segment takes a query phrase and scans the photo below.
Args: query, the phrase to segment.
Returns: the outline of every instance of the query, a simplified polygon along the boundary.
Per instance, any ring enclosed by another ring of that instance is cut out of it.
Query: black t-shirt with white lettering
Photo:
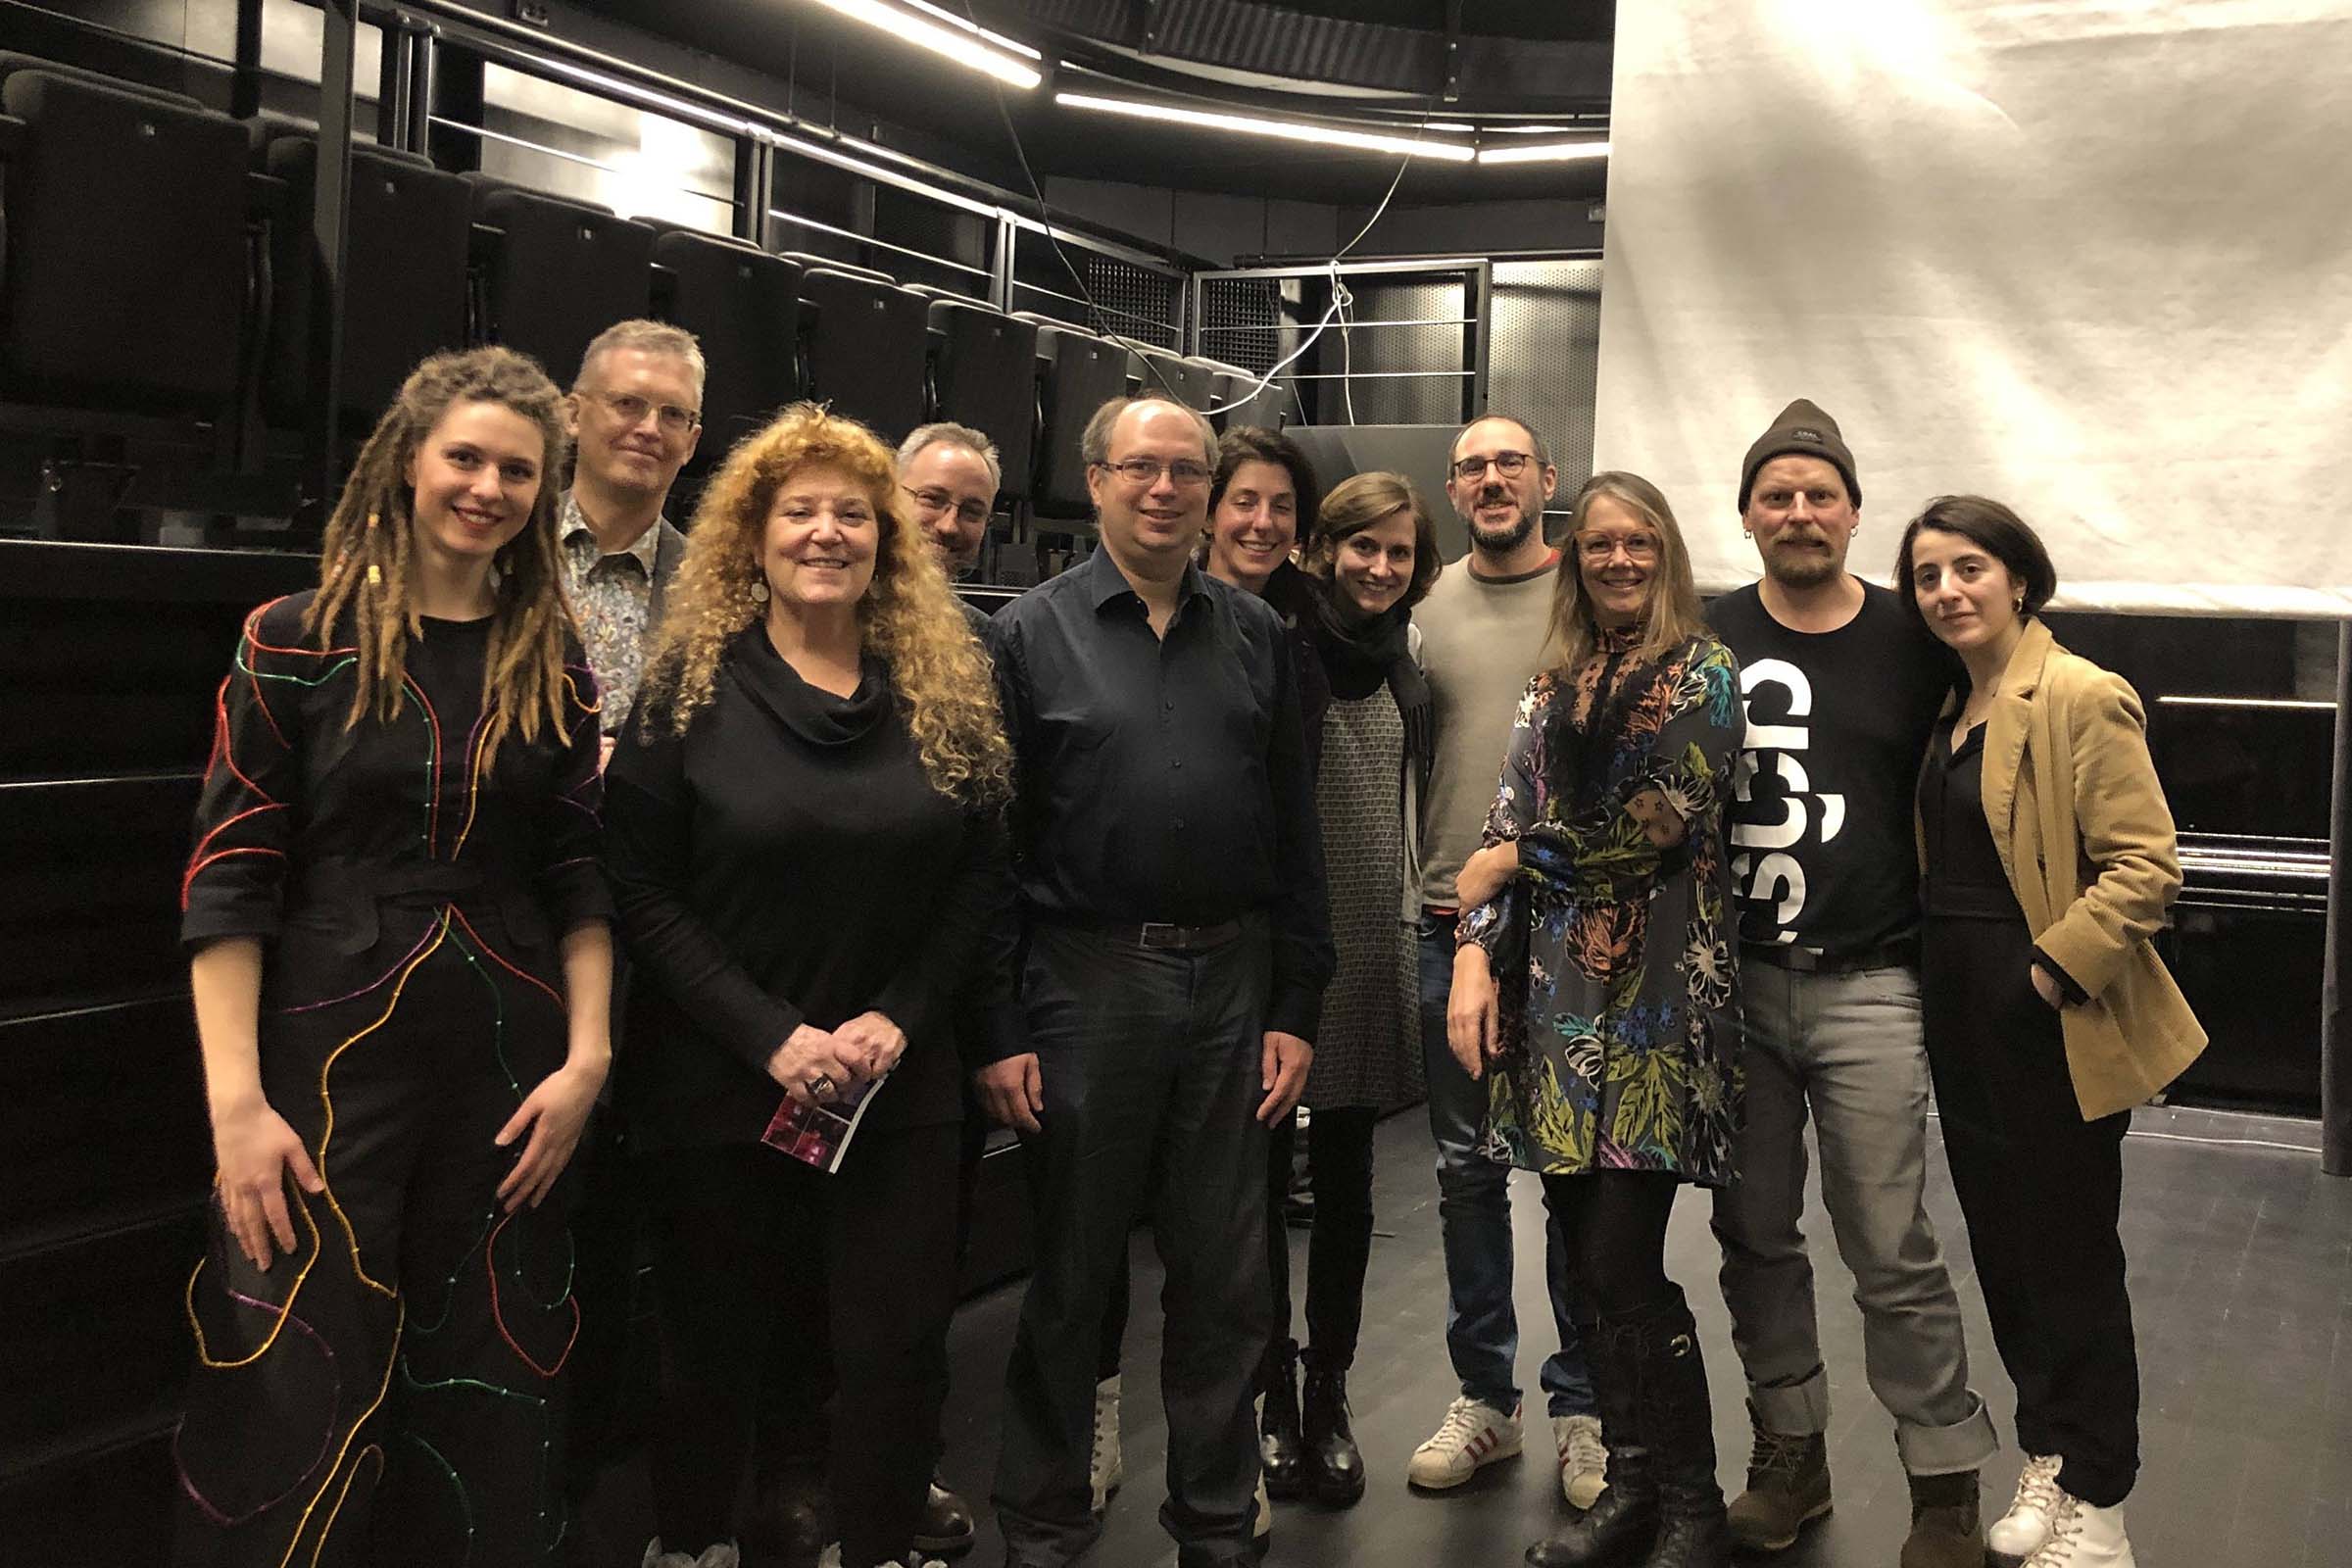
[[[1864,604],[1848,624],[1825,634],[1792,631],[1770,615],[1754,584],[1725,595],[1709,606],[1708,621],[1740,661],[1746,722],[1728,825],[1742,942],[1797,945],[1835,956],[1860,953],[1915,931],[1919,918],[1912,802],[1925,750],[1936,713],[1959,673],[1956,661],[1903,611],[1894,591],[1864,583]]]

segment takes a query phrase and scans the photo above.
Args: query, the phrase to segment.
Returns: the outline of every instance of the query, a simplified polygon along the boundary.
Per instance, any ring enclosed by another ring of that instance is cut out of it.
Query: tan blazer
[[[1983,800],[1993,841],[2038,949],[2089,997],[2061,1010],[2065,1050],[2081,1112],[2086,1120],[2129,1108],[2161,1091],[2200,1054],[2208,1038],[2150,944],[2181,883],[2173,821],[2145,743],[2143,709],[2128,681],[2060,647],[2042,621],[2034,619],[2013,652],[1984,727]]]

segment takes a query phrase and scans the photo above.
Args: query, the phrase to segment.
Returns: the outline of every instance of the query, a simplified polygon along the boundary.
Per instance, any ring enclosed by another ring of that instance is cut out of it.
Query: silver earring
[[[769,598],[769,587],[763,579],[756,579],[749,589],[751,600],[756,604],[765,604]]]

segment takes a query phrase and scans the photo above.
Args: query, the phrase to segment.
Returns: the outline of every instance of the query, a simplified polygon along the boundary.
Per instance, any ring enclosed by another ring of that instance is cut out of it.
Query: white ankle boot
[[[1123,1462],[1120,1423],[1121,1378],[1116,1374],[1099,1383],[1096,1392],[1090,1475],[1095,1512],[1101,1515],[1106,1508],[1110,1495],[1117,1491],[1123,1480]]]
[[[2059,1456],[2028,1454],[2014,1499],[2004,1514],[1987,1528],[1986,1543],[1991,1551],[2013,1558],[2026,1558],[2037,1550],[2047,1539],[2061,1493],[2056,1480],[2062,1462]]]
[[[665,1552],[658,1536],[647,1545],[641,1568],[741,1568],[738,1547],[732,1543],[721,1543],[708,1547],[698,1556],[682,1552]]]
[[[2027,1559],[2025,1568],[2134,1568],[2134,1558],[2125,1532],[2120,1507],[2097,1507],[2061,1491],[2050,1518],[2049,1533],[2039,1548]]]

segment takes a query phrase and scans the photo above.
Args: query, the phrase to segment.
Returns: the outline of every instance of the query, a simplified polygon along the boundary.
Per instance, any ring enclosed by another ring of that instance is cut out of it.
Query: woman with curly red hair
[[[645,1560],[665,1568],[726,1568],[737,1561],[737,1497],[767,1367],[818,1358],[828,1338],[842,1403],[858,1417],[833,1423],[830,1489],[847,1568],[910,1562],[933,1455],[906,1435],[936,1431],[946,1381],[945,1335],[954,1300],[960,1077],[952,1003],[1008,891],[1002,816],[1012,769],[987,663],[933,554],[902,509],[891,453],[866,427],[804,403],[738,446],[704,493],[633,713],[609,769],[612,878],[635,968],[619,1088],[645,1159],[668,1380],[652,1458],[658,1536]],[[836,1170],[796,1155],[779,1127],[806,1126],[857,1106],[862,1116]]]

